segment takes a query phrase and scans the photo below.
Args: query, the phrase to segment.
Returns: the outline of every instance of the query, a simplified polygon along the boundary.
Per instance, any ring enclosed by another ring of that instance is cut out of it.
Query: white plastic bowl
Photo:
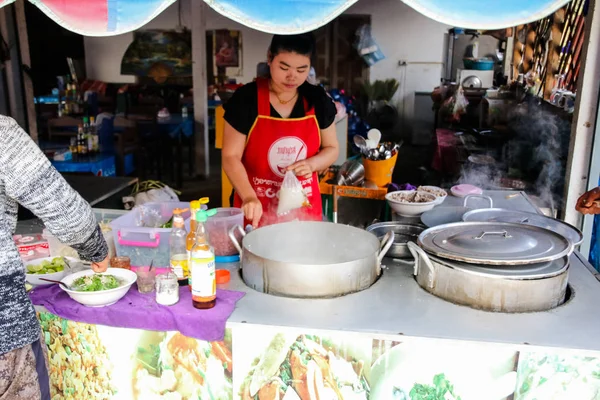
[[[440,205],[441,204],[445,201],[448,195],[447,191],[436,186],[421,186],[417,189],[420,189],[423,191],[436,195],[436,205]],[[430,190],[436,193],[432,193],[428,191]]]
[[[127,294],[130,288],[137,280],[137,276],[135,272],[126,269],[118,268],[108,268],[106,272],[102,273],[104,275],[113,275],[126,283],[123,286],[113,289],[95,292],[84,292],[65,289],[62,285],[59,285],[73,300],[83,305],[90,307],[101,307],[111,305],[115,303]],[[94,270],[86,270],[65,276],[61,281],[70,287],[76,279],[94,274]]]
[[[49,279],[58,281],[62,280],[65,276],[73,271],[68,268],[70,267],[66,267],[63,271],[47,274],[33,274],[27,273],[27,268],[26,271],[26,282],[32,285],[37,286],[44,285],[48,285],[53,284],[39,279],[42,278]],[[44,261],[52,261],[53,257],[44,257],[25,262],[24,261],[25,269],[29,265],[36,265],[40,264]],[[82,264],[80,260],[73,258],[69,257],[65,257],[72,269],[77,270],[81,268]]]
[[[415,190],[404,190],[402,191],[397,191],[386,194],[386,199],[391,208],[398,214],[402,216],[418,216],[434,208],[438,203],[437,197],[431,193],[423,192],[418,193],[431,201],[419,203],[410,203],[397,201],[393,199],[394,195],[400,193],[408,194],[418,192]]]

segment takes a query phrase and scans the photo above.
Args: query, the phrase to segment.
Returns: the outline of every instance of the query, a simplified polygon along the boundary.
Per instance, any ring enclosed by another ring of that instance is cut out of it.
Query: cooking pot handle
[[[489,201],[489,208],[493,208],[493,201],[491,197],[483,195],[467,195],[464,200],[463,207],[465,207],[466,209],[469,199],[476,198],[484,199]]]
[[[427,266],[430,271],[428,280],[428,284],[429,288],[433,289],[435,281],[435,270],[432,264],[430,259],[423,249],[421,249],[416,243],[408,241],[407,244],[409,250],[415,259],[413,275],[416,276],[418,275],[418,271],[421,261]]]
[[[381,263],[386,254],[393,244],[395,239],[395,233],[392,231],[388,231],[381,241],[380,251],[378,255],[378,259],[379,263]]]
[[[240,232],[243,238],[246,234],[246,233],[243,228],[239,225],[235,225],[230,229],[229,233],[229,237],[233,244],[236,248],[241,256],[242,252],[241,244],[237,241],[237,239],[235,235],[236,230]]]

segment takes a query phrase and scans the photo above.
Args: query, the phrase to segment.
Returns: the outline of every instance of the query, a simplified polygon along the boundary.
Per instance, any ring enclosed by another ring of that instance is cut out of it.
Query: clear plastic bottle
[[[170,250],[170,266],[177,277],[179,285],[182,286],[187,285],[187,281],[189,276],[188,257],[186,246],[186,242],[187,232],[185,228],[184,220],[182,215],[187,209],[178,209],[173,210],[173,225],[169,240]]]
[[[209,197],[205,197],[195,201],[190,202],[191,213],[190,226],[190,231],[187,236],[186,241],[186,247],[188,258],[188,265],[190,265],[191,251],[196,241],[196,232],[197,228],[196,217],[197,212],[201,210],[202,206],[209,203]],[[189,290],[191,291],[191,275],[188,282],[189,286]]]
[[[192,280],[190,284],[192,293],[192,302],[194,307],[198,309],[208,309],[213,308],[216,304],[216,287],[215,260],[214,249],[210,246],[209,239],[204,224],[210,216],[215,215],[217,211],[214,209],[206,211],[201,210],[196,213],[196,220],[197,226],[195,243],[191,251],[190,267]]]

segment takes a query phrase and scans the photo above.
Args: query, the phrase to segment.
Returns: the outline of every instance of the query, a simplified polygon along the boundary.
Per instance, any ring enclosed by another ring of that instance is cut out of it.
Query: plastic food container
[[[150,221],[161,224],[166,223],[172,218],[174,208],[189,208],[189,202],[165,202],[163,203],[147,203],[135,208],[124,215],[112,221],[110,225],[112,229],[117,256],[129,256],[132,266],[146,266],[153,262],[154,267],[168,267],[170,263],[170,252],[169,239],[172,228],[157,228],[144,226]],[[190,211],[181,214],[185,220],[186,231],[190,230]],[[202,209],[206,209],[205,204]]]
[[[130,211],[123,210],[101,209],[94,208],[93,211],[97,221],[101,226],[103,235],[107,244],[109,252],[109,258],[116,256],[115,246],[112,232],[109,223],[113,220],[128,213]],[[49,256],[54,257],[71,257],[78,260],[80,258],[77,252],[69,246],[62,243],[48,230],[44,228],[42,236],[48,241]]]
[[[451,188],[451,192],[454,196],[458,197],[463,198],[470,195],[479,195],[483,194],[483,190],[482,189],[472,185],[468,184],[461,184],[454,186]]]
[[[42,235],[36,234],[30,235],[15,235],[13,239],[16,245],[22,260],[26,262],[36,259],[50,256],[48,241]]]
[[[243,226],[243,213],[241,209],[237,208],[217,208],[217,213],[213,216],[208,218],[205,227],[208,233],[210,244],[214,247],[215,256],[230,256],[238,254],[238,250],[234,246],[229,237],[229,232],[235,225]],[[239,242],[241,239],[241,234],[236,233],[236,236]]]

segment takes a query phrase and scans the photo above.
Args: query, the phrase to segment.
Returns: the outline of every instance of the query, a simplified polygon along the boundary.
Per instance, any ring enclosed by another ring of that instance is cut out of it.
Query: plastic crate
[[[189,209],[189,202],[166,202],[164,203],[145,203],[142,207],[137,207],[111,222],[113,237],[117,256],[129,256],[132,266],[146,266],[153,262],[154,267],[168,267],[170,263],[169,237],[171,232],[171,228],[151,228],[140,226],[140,221],[145,217],[142,213],[149,209],[160,214],[160,223],[166,223],[171,217],[175,208]],[[190,228],[190,210],[183,214],[187,232]]]

